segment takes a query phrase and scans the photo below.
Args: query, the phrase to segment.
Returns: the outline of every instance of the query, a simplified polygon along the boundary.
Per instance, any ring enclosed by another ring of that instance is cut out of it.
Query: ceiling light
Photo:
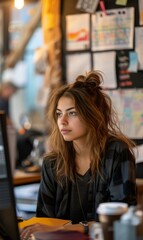
[[[15,8],[20,9],[22,9],[24,6],[24,0],[14,0],[14,4]]]

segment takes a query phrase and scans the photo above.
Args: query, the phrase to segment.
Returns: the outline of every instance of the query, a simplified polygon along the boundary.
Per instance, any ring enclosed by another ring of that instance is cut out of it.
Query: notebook
[[[6,120],[6,116],[4,112],[0,111],[0,240],[2,239],[7,240],[20,240],[20,238],[19,229],[35,223],[41,223],[46,224],[51,226],[58,225],[60,226],[66,224],[70,222],[69,220],[56,219],[50,218],[32,218],[28,220],[26,220],[18,224],[16,210],[15,198],[14,195],[12,179],[12,175],[10,163],[9,149],[7,133]]]

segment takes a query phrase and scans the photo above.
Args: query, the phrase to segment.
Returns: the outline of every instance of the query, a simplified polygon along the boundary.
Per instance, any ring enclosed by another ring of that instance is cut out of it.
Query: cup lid
[[[100,214],[110,214],[108,215],[120,214],[125,213],[128,209],[128,205],[126,203],[116,202],[106,202],[108,203],[103,203],[99,204],[99,207],[97,209],[97,213]]]

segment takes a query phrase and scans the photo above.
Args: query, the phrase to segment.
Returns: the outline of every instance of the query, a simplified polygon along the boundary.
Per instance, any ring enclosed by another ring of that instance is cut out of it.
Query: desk
[[[15,173],[13,180],[14,187],[15,186],[16,186],[28,184],[36,183],[40,182],[41,177],[41,173],[37,172],[38,173],[25,173],[24,171],[20,170],[16,170]]]

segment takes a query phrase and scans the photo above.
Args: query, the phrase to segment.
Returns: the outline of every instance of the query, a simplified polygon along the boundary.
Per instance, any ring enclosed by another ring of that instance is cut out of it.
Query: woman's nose
[[[61,118],[61,122],[62,124],[66,124],[68,121],[68,119],[67,114],[63,114]]]

